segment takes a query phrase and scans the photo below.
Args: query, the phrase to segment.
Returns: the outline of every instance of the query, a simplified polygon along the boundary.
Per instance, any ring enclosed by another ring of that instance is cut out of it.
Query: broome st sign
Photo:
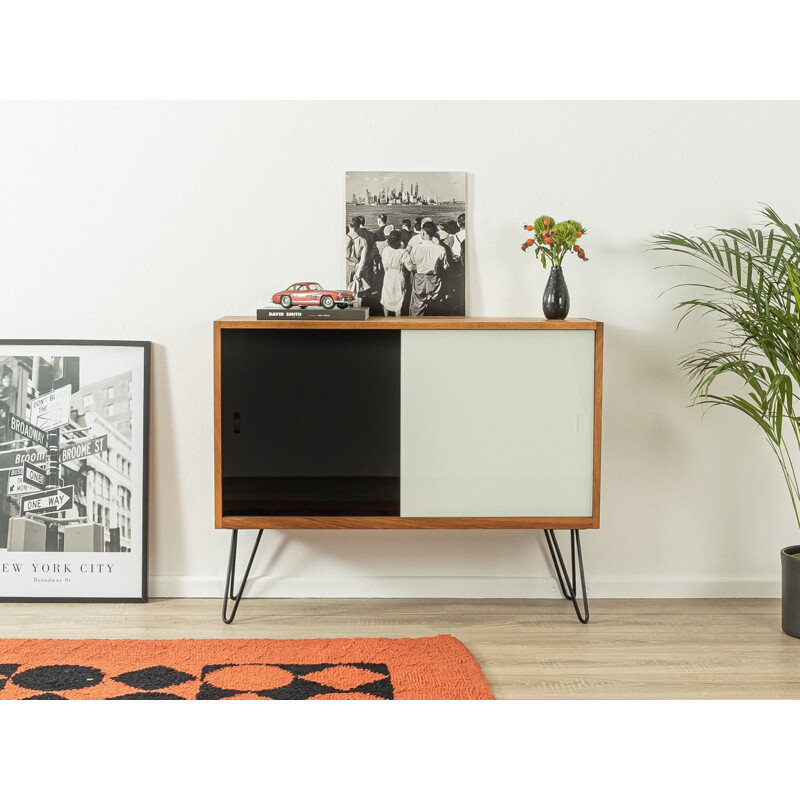
[[[59,461],[63,463],[69,461],[85,459],[93,455],[97,455],[107,450],[107,435],[91,439],[70,443],[61,447],[59,453]]]
[[[107,434],[96,438],[73,442],[62,445],[59,450],[59,462],[64,462],[84,459],[94,455],[98,455],[107,450]],[[39,464],[47,461],[47,451],[39,447],[30,447],[8,452],[0,452],[0,470],[13,469],[27,463]]]
[[[8,452],[0,452],[0,470],[14,469],[20,467],[27,462],[42,462],[46,460],[46,452],[38,447],[30,447]]]

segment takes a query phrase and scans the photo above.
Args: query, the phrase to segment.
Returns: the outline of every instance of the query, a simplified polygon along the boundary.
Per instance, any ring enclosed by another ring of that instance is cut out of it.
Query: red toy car
[[[332,309],[335,305],[340,308],[344,308],[353,303],[355,298],[352,292],[344,290],[327,290],[317,283],[297,283],[292,285],[285,290],[272,295],[272,302],[288,309],[295,305],[301,308],[311,305],[320,305],[327,310]]]

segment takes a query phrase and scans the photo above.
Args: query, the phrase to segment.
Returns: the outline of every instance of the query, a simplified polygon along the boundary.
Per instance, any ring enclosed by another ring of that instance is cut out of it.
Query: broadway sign
[[[69,443],[60,447],[59,458],[60,463],[69,461],[80,460],[99,454],[107,450],[107,434],[96,438]],[[8,452],[0,452],[0,470],[6,470],[20,467],[25,463],[43,463],[47,461],[47,452],[37,446]]]
[[[44,447],[46,445],[47,433],[29,422],[9,412],[7,425],[10,432],[13,434],[29,440],[35,444]]]

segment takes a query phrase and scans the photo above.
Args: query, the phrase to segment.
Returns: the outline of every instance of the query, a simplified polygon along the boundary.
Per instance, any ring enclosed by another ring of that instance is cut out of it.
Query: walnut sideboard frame
[[[214,322],[214,374],[215,528],[232,530],[232,535],[222,618],[229,623],[235,615],[263,530],[269,529],[540,529],[544,531],[562,594],[573,603],[580,622],[589,621],[579,534],[580,530],[600,528],[600,499],[603,345],[603,323],[581,318],[558,321],[522,318],[416,317],[372,318],[364,321],[328,320],[258,320],[253,317],[225,317]],[[594,332],[594,353],[591,488],[590,513],[574,516],[407,516],[398,514],[360,515],[247,514],[233,513],[226,509],[223,499],[223,339],[227,331],[282,331],[288,330],[413,331],[567,331],[584,330]],[[247,529],[259,530],[238,593],[234,588],[238,532]],[[571,578],[562,557],[555,535],[556,529],[571,530]],[[576,566],[580,568],[584,607],[582,614],[577,602]],[[227,612],[228,599],[234,601],[232,613]]]

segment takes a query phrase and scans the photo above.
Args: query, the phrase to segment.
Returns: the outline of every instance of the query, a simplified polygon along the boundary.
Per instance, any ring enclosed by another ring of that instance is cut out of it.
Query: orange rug
[[[375,638],[291,640],[245,639],[118,640],[110,639],[0,639],[0,699],[126,699],[142,700],[186,699],[213,700],[303,699],[326,700],[385,699],[442,700],[494,699],[487,681],[471,652],[451,635],[424,638]]]

